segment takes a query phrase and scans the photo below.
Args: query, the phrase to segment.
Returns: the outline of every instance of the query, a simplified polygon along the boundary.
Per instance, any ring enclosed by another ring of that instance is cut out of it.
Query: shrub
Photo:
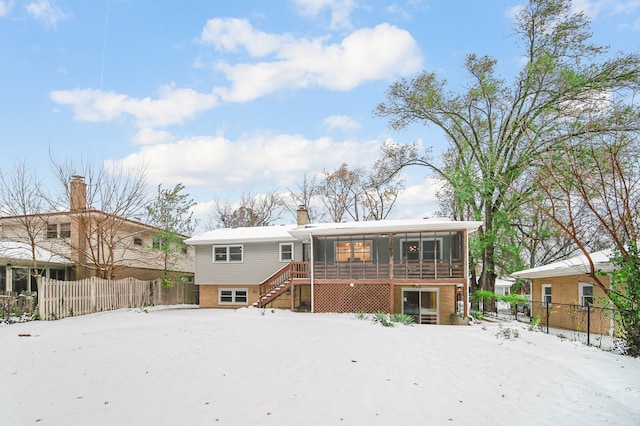
[[[498,338],[502,338],[506,340],[511,340],[519,338],[519,331],[516,329],[503,327],[501,323],[499,326],[499,330],[496,334],[497,339]]]
[[[365,320],[367,317],[367,313],[366,313],[363,311],[357,311],[355,314],[356,319],[361,320]]]
[[[395,313],[393,316],[393,322],[400,323],[406,325],[410,325],[414,324],[414,317],[411,316],[406,314],[399,313]]]
[[[374,315],[374,322],[380,323],[382,326],[387,327],[393,326],[393,324],[390,319],[390,315],[386,313],[381,311],[377,311]]]
[[[538,315],[535,319],[531,319],[531,321],[528,327],[529,331],[540,331],[540,326],[541,320],[539,316]]]

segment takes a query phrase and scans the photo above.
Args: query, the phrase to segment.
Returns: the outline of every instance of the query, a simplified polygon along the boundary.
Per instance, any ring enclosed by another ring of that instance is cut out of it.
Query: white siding
[[[259,243],[243,243],[243,263],[229,263],[213,262],[212,245],[196,245],[196,266],[195,281],[197,285],[216,284],[258,284],[285,265],[287,263],[279,262],[279,241]],[[302,242],[294,242],[294,256],[296,261],[302,261]]]

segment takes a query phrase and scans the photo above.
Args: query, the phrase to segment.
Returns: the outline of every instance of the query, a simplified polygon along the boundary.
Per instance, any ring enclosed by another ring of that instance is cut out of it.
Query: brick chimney
[[[86,190],[87,186],[84,180],[84,176],[73,175],[70,184],[70,211],[73,212],[84,211],[87,207],[87,203]]]
[[[310,221],[308,211],[304,205],[300,205],[297,210],[297,225],[299,226],[303,226],[308,225]]]

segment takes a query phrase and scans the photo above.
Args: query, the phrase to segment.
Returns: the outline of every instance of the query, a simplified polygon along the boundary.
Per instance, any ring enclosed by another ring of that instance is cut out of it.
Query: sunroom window
[[[349,242],[336,242],[336,262],[367,262],[371,261],[371,252],[372,241],[351,241]]]

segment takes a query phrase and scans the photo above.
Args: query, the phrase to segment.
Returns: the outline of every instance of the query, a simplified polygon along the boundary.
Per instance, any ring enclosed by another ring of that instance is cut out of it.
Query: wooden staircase
[[[279,297],[292,287],[294,278],[306,278],[308,274],[309,262],[291,262],[284,266],[262,282],[259,287],[260,295],[258,299],[252,306],[262,308]]]
[[[276,299],[284,293],[291,288],[292,284],[291,280],[289,280],[275,287],[271,290],[266,293],[261,294],[258,301],[254,302],[253,305],[255,307],[261,308],[265,306],[269,303]]]

